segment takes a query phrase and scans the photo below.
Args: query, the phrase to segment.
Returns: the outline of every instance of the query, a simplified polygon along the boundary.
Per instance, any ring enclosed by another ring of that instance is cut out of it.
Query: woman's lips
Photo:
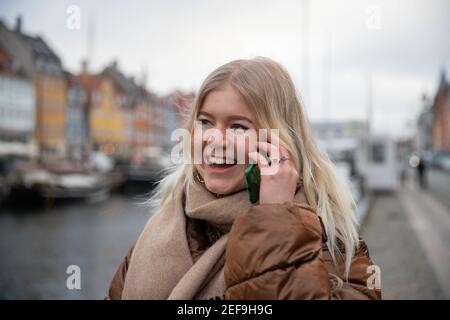
[[[236,165],[237,164],[205,164],[205,167],[208,172],[215,173],[224,173],[233,169]]]

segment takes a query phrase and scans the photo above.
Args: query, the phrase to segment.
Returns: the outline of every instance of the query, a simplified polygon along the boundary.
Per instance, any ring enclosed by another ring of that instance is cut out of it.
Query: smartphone
[[[246,168],[244,172],[246,185],[250,202],[253,204],[257,202],[258,202],[259,198],[260,190],[260,183],[261,181],[260,170],[257,164],[256,163],[254,164],[249,164]],[[268,156],[263,153],[263,154],[269,163],[270,165],[270,161]]]

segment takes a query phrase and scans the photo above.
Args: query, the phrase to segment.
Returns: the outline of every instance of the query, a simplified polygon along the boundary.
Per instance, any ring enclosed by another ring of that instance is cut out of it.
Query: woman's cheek
[[[249,159],[248,154],[251,151],[255,151],[256,149],[256,144],[251,142],[249,138],[244,135],[240,135],[242,136],[237,136],[235,140],[236,146],[235,145],[236,154],[236,158],[239,164],[245,164],[249,163]]]
[[[202,131],[198,129],[194,129],[192,138],[191,139],[191,153],[193,160],[195,164],[202,164],[203,162],[203,142]],[[198,163],[198,161],[201,161],[201,163]]]

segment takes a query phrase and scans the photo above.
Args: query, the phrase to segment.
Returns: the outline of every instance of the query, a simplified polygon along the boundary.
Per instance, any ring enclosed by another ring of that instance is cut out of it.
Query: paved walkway
[[[436,180],[442,185],[443,177],[434,172],[429,181],[430,189],[420,191],[412,180],[396,193],[375,194],[370,211],[362,226],[361,232],[368,244],[374,263],[380,266],[382,284],[383,298],[388,299],[450,299],[450,209],[442,199],[443,195],[434,191],[443,189],[437,187]],[[450,194],[446,197],[450,199]]]

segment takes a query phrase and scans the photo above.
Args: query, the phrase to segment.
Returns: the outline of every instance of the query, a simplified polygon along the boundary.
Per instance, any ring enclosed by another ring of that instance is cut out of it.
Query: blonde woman
[[[354,211],[355,207],[348,186],[339,180],[329,159],[319,150],[293,83],[287,71],[271,59],[259,57],[248,60],[236,60],[217,68],[205,79],[194,100],[185,128],[191,135],[186,159],[191,159],[195,149],[204,154],[201,162],[187,161],[175,165],[157,187],[150,201],[155,211],[120,266],[111,283],[107,299],[381,299],[381,291],[370,282],[373,268],[366,245],[358,236]],[[243,172],[251,161],[262,170],[258,203],[250,203]],[[266,140],[258,138],[255,145],[242,138],[248,130],[277,129],[277,135],[269,134]],[[243,163],[230,156],[231,150],[245,155]],[[224,134],[221,138],[204,132],[214,131]],[[205,151],[225,149],[225,155],[218,153]],[[270,174],[262,172],[275,168]]]

